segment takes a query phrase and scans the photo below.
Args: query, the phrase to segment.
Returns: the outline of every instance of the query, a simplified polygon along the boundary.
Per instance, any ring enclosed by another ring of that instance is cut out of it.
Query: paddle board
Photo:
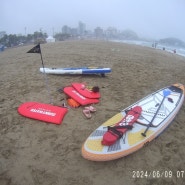
[[[18,112],[23,116],[34,119],[50,123],[59,124],[61,124],[64,117],[68,110],[67,108],[60,107],[51,105],[49,104],[45,104],[37,102],[26,102],[22,104],[18,107]]]
[[[119,113],[114,116],[100,126],[93,132],[89,136],[84,143],[82,147],[82,156],[86,159],[94,161],[107,161],[117,159],[123,157],[132,153],[143,147],[146,144],[151,141],[162,133],[169,125],[175,117],[179,111],[183,103],[184,99],[184,86],[181,84],[173,84],[173,85],[166,87],[155,92],[149,95],[135,103],[123,110]],[[103,139],[108,130],[108,127],[115,125],[123,120],[127,113],[131,110],[138,105],[142,110],[140,116],[134,124],[132,129],[125,132],[121,138],[117,140],[114,144],[108,146],[103,144]]]
[[[109,68],[93,67],[83,67],[79,68],[40,68],[40,72],[44,73],[44,72],[48,74],[100,74],[104,75],[106,73],[110,73],[111,71],[111,69]]]

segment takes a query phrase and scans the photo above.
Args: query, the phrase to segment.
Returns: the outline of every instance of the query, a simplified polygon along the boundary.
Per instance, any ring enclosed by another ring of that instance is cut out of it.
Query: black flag
[[[26,53],[39,53],[41,57],[42,65],[44,69],[44,62],[43,62],[41,50],[40,43],[39,44],[35,46]]]
[[[41,55],[41,51],[40,44],[37,45],[27,52],[28,53],[40,53]]]
[[[48,87],[48,93],[50,96],[50,102],[52,105],[51,93],[49,91],[50,91],[47,78],[45,71],[44,62],[43,61],[42,54],[41,50],[40,43],[34,47],[27,52],[28,53],[39,53],[41,58],[43,70],[44,70],[45,78],[46,82],[46,86]]]

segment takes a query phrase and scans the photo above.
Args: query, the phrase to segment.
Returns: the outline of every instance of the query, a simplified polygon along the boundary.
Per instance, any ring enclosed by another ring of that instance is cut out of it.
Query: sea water
[[[130,44],[138,45],[152,48],[159,49],[163,50],[165,47],[165,51],[172,53],[174,53],[175,50],[176,52],[176,54],[180,55],[184,57],[185,57],[185,48],[183,48],[172,46],[168,46],[160,44],[156,44],[156,47],[153,46],[155,46],[155,42],[150,41],[132,40],[111,40],[115,42],[120,42]]]

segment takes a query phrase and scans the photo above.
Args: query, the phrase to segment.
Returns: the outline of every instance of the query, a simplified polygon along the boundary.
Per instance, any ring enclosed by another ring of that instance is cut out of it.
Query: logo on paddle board
[[[146,113],[153,116],[154,115],[156,114],[156,111],[147,110],[143,110],[143,113]],[[159,112],[158,114],[157,112],[157,116],[161,117],[165,117],[166,116],[163,112]]]

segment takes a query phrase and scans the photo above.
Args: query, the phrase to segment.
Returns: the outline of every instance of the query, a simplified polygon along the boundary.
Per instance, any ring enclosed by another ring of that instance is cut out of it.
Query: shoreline
[[[153,42],[151,41],[146,41],[138,40],[140,41],[134,40],[111,40],[114,42],[118,42],[128,44],[142,46],[158,50],[162,50],[173,54],[177,54],[177,55],[185,57],[185,48],[176,47],[174,46],[170,46],[158,44],[155,49],[155,47],[152,47]],[[162,49],[165,48],[165,50]],[[184,50],[182,51],[179,50]],[[175,53],[174,51],[175,49]]]

